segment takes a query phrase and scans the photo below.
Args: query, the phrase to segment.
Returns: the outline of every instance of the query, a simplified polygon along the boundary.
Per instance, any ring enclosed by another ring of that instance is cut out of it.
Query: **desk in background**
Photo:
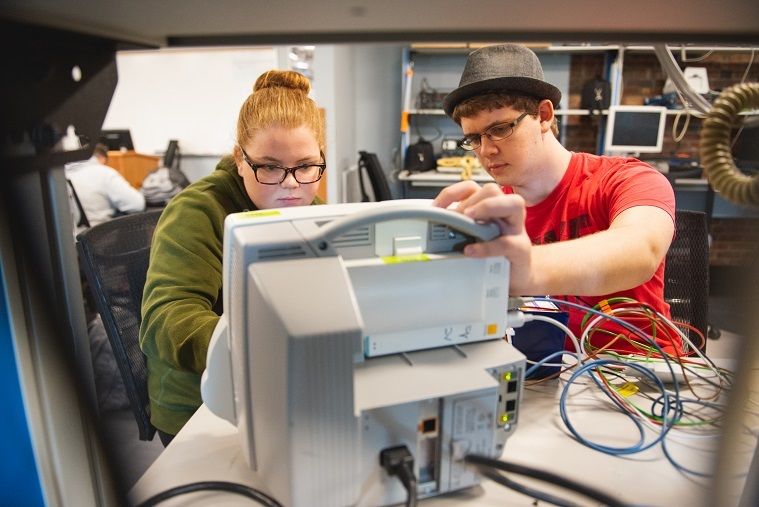
[[[398,180],[402,183],[403,189],[403,198],[434,198],[442,188],[448,186],[461,180],[460,174],[451,172],[440,172],[436,170],[421,172],[411,172],[407,170],[402,170],[398,175]],[[494,181],[490,175],[485,171],[481,171],[473,174],[472,180],[481,184]]]
[[[677,209],[705,212],[715,218],[732,218],[759,217],[759,212],[735,205],[716,194],[709,187],[708,180],[701,178],[670,178],[674,189]],[[423,172],[411,172],[404,170],[398,173],[397,179],[402,183],[403,198],[435,198],[442,188],[462,180],[457,173],[440,172],[435,170]],[[473,180],[480,184],[494,181],[487,172],[481,171],[473,175]]]
[[[675,192],[676,208],[680,209],[706,212],[712,218],[744,218],[759,217],[759,212],[749,208],[736,205],[722,197],[719,193],[715,193],[709,186],[708,180],[701,178],[678,178],[671,181]]]
[[[707,496],[709,479],[696,479],[679,473],[665,458],[659,446],[625,457],[615,457],[592,450],[571,438],[560,419],[557,401],[563,386],[562,382],[554,380],[525,388],[517,431],[507,442],[501,459],[561,474],[603,490],[621,500],[632,504],[665,506],[678,505],[701,505]],[[242,454],[236,427],[214,415],[203,405],[129,492],[129,503],[136,504],[170,488],[198,481],[221,480],[236,482],[265,490],[248,467]],[[610,445],[627,446],[635,442],[638,435],[632,423],[610,408],[607,399],[588,381],[574,386],[568,406],[574,426],[587,437]],[[484,480],[480,486],[422,501],[420,505],[439,506],[535,506],[533,499],[507,489],[489,480]],[[667,448],[676,459],[692,469],[708,471],[715,456],[716,438],[697,438],[673,435],[670,431]],[[251,500],[238,495],[205,491],[180,496],[160,504],[167,506],[243,506],[252,505]],[[570,492],[542,483],[532,483],[521,477],[511,476],[516,480],[569,499],[576,499]],[[579,500],[581,505],[592,505],[584,498]],[[742,488],[738,484],[735,489],[738,496]]]
[[[159,166],[161,160],[161,156],[156,156],[141,154],[134,151],[109,151],[107,165],[115,169],[134,187],[140,189],[145,176],[150,172]]]

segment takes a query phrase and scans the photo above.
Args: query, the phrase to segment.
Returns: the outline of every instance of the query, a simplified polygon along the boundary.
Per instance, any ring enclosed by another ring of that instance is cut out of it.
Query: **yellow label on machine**
[[[262,217],[277,216],[282,214],[279,210],[256,210],[254,211],[244,212],[242,215],[247,218],[250,217]]]
[[[395,264],[413,262],[425,262],[431,260],[427,254],[412,254],[410,255],[403,255],[387,256],[381,257],[382,261],[386,264]]]

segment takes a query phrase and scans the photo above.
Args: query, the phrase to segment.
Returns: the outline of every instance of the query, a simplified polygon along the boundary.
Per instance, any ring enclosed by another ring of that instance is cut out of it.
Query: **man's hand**
[[[510,292],[514,294],[529,294],[529,290],[534,284],[532,272],[532,244],[524,229],[526,210],[524,200],[517,194],[504,194],[497,184],[487,184],[482,187],[471,181],[464,181],[443,189],[433,202],[435,206],[446,208],[455,202],[459,203],[456,210],[477,221],[497,223],[502,235],[490,241],[470,244],[465,247],[464,254],[471,257],[506,256],[511,263]]]

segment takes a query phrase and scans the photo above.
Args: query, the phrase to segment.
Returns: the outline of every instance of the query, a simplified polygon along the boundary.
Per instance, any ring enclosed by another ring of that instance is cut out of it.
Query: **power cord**
[[[480,472],[483,476],[501,485],[530,497],[538,501],[542,501],[554,505],[561,507],[579,507],[577,504],[551,494],[532,488],[523,485],[509,478],[494,470],[482,468]]]
[[[549,483],[580,494],[597,501],[609,507],[624,507],[628,505],[604,492],[560,475],[526,466],[497,460],[476,454],[469,454],[463,459],[468,463],[480,469],[489,471],[486,476],[505,486],[526,494],[533,496],[537,493],[541,495],[540,499],[559,505],[574,505],[569,502],[515,483],[519,488],[512,488],[510,480],[503,481],[494,478],[493,469],[514,474],[521,475]]]
[[[282,505],[275,499],[259,490],[242,484],[223,481],[203,481],[175,487],[157,494],[151,497],[144,502],[137,505],[137,507],[152,507],[168,499],[184,494],[200,491],[223,491],[238,494],[249,498],[266,507],[282,507]]]
[[[380,464],[390,476],[398,476],[407,491],[406,507],[415,507],[417,504],[417,479],[414,473],[414,460],[412,455],[406,445],[402,445],[384,449],[380,453]]]

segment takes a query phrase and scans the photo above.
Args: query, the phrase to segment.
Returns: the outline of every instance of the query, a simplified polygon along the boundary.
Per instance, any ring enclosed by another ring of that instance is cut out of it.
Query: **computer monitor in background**
[[[609,106],[605,140],[605,152],[620,153],[658,153],[662,151],[663,138],[666,118],[666,108],[658,106]]]
[[[100,142],[106,145],[110,151],[118,151],[123,149],[128,150],[134,150],[134,148],[131,136],[130,130],[126,129],[116,129],[112,130],[101,130]]]

